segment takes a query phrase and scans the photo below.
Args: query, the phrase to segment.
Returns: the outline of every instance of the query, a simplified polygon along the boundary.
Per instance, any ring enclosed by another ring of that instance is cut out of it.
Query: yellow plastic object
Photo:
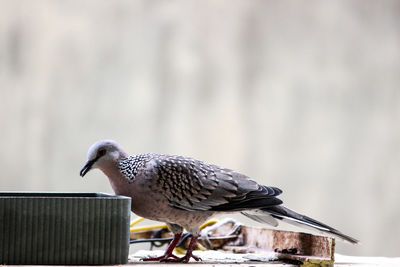
[[[167,229],[168,227],[166,224],[154,225],[149,226],[135,227],[136,228],[132,227],[145,219],[142,217],[138,217],[133,221],[131,222],[130,227],[130,231],[131,233],[136,232],[152,230],[157,229]]]
[[[166,224],[153,225],[138,227],[132,227],[134,226],[140,222],[144,220],[144,218],[143,217],[139,217],[137,218],[131,222],[130,227],[130,233],[145,231],[148,231],[158,229],[166,229],[170,230]],[[218,220],[216,219],[211,219],[199,227],[200,231],[201,230],[208,226],[212,225],[218,222]],[[185,254],[187,250],[182,247],[175,247],[174,251],[179,254]],[[198,243],[195,249],[198,250],[208,250],[200,244]]]
[[[181,247],[175,247],[174,250],[175,253],[183,255],[186,254],[186,249],[185,249]]]
[[[133,221],[130,223],[130,227],[131,227],[144,220],[144,218],[143,217],[139,217],[137,218]]]
[[[181,247],[175,247],[174,250],[176,253],[181,254],[186,254],[186,250],[187,251],[185,248]],[[208,250],[199,243],[198,242],[195,248],[195,250],[198,250],[204,251]]]
[[[210,219],[210,220],[206,222],[198,228],[201,230],[206,227],[214,224],[218,222],[218,220],[216,219]]]
[[[145,231],[157,229],[169,229],[167,225],[165,224],[153,225],[149,226],[137,227],[132,227],[145,219],[143,217],[139,217],[130,223],[130,230],[131,234],[133,232]],[[210,225],[212,225],[218,222],[219,221],[215,219],[211,219],[199,227],[200,230]]]

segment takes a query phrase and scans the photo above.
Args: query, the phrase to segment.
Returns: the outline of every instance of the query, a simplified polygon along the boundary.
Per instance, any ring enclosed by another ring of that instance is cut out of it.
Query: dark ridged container
[[[99,193],[51,193],[29,192],[0,192],[0,264],[61,264],[65,265],[78,264],[123,264],[128,262],[129,246],[130,208],[131,202],[130,198]]]

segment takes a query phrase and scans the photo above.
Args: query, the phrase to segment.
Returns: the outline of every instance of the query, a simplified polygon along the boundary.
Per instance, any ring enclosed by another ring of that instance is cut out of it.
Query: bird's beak
[[[89,172],[93,164],[95,163],[96,159],[91,160],[87,161],[87,162],[81,170],[80,172],[80,176],[84,177],[87,172]]]

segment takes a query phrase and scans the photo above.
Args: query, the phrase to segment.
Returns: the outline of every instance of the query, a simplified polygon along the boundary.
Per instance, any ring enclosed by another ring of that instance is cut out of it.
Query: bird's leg
[[[185,256],[179,259],[181,260],[181,261],[186,263],[192,258],[197,261],[198,261],[201,259],[193,255],[193,253],[192,253],[197,243],[198,237],[200,236],[196,235],[198,236],[192,236],[188,249]]]
[[[157,257],[152,257],[141,259],[144,261],[167,261],[175,259],[175,260],[179,260],[180,258],[172,254],[173,251],[176,246],[180,240],[182,233],[179,233],[174,235],[174,239],[172,241],[168,246],[168,247],[163,256]],[[171,259],[172,258],[174,259]]]
[[[201,260],[201,259],[193,255],[193,253],[192,253],[197,243],[198,237],[200,236],[196,235],[198,236],[192,236],[190,243],[186,253],[185,256],[184,256],[180,258],[176,257],[173,259],[167,258],[169,259],[161,259],[161,261],[174,262],[181,262],[185,263],[189,262],[190,258],[192,258],[197,261]]]

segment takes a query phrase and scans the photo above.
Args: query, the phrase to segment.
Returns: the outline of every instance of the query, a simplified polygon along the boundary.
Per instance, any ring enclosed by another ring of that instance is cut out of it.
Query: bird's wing
[[[176,208],[192,211],[206,210],[217,211],[239,211],[249,209],[275,206],[283,202],[275,197],[282,192],[279,188],[264,186],[260,185],[246,176],[228,169],[224,169],[217,166],[205,163],[194,159],[177,156],[158,155],[146,164],[146,171],[150,173],[157,188],[168,200],[171,205]]]

